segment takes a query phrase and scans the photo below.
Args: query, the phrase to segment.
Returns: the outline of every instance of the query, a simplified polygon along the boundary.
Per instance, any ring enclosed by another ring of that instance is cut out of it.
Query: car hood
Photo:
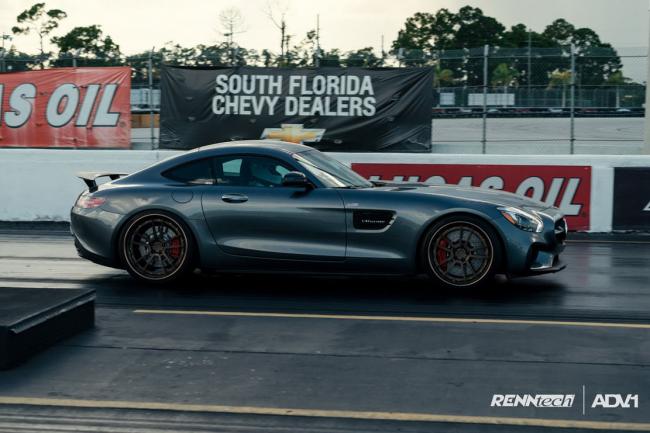
[[[511,206],[538,211],[546,211],[554,208],[544,203],[530,198],[499,190],[474,187],[462,187],[453,185],[435,186],[423,184],[392,184],[383,186],[376,187],[375,190],[391,191],[399,193],[405,193],[452,197],[460,199],[483,202],[499,206]]]

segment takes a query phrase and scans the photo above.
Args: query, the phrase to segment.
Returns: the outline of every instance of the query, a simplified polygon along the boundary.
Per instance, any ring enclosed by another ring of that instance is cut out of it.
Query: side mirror
[[[311,185],[304,173],[296,171],[292,171],[285,174],[282,179],[282,185],[286,187],[303,187],[307,188]]]

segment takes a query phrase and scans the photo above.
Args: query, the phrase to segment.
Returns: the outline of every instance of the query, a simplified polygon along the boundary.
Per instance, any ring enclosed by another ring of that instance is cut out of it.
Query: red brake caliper
[[[175,237],[171,239],[170,248],[170,256],[174,258],[178,258],[180,255],[180,241],[179,237]]]
[[[443,239],[439,241],[438,246],[436,253],[436,257],[440,267],[441,267],[443,271],[447,271],[447,251],[445,251],[445,247],[446,249],[448,245],[448,241],[447,239]]]

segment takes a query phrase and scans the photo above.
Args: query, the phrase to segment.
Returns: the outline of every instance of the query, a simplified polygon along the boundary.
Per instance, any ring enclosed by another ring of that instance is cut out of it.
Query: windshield
[[[318,151],[312,150],[292,155],[306,170],[307,170],[321,181],[325,186],[335,188],[368,188],[374,185],[340,162]]]

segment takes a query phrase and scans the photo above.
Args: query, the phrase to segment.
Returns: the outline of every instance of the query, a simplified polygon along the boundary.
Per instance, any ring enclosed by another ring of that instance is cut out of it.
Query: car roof
[[[242,148],[246,148],[246,150],[260,150],[269,149],[281,151],[291,154],[305,152],[314,148],[300,144],[276,140],[240,140],[238,141],[224,142],[203,146],[194,150],[200,153],[200,152],[216,150],[241,150]]]

